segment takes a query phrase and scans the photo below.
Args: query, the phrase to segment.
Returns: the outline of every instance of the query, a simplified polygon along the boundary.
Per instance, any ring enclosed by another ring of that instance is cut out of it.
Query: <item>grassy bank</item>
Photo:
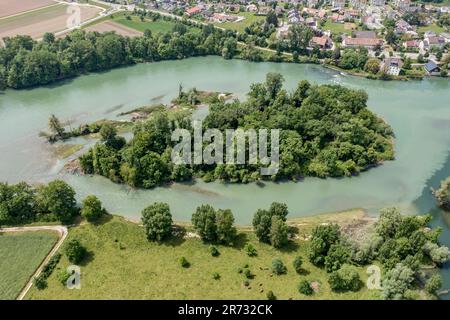
[[[291,242],[289,246],[281,251],[265,244],[259,243],[253,233],[245,228],[240,229],[239,239],[234,247],[219,246],[220,257],[212,257],[209,251],[209,246],[195,237],[175,237],[163,244],[155,244],[146,240],[142,227],[118,217],[111,217],[99,225],[86,224],[70,229],[68,240],[76,238],[89,250],[89,257],[81,266],[81,290],[68,290],[57,280],[57,275],[70,264],[64,256],[48,281],[48,288],[42,291],[32,288],[26,298],[33,299],[266,299],[266,293],[271,289],[279,299],[373,299],[378,297],[378,291],[368,291],[365,287],[358,292],[336,293],[329,289],[327,272],[310,264],[307,257],[309,243],[299,238]],[[361,218],[363,213],[359,210],[349,212],[303,219],[296,219],[289,222],[305,233],[318,223],[333,221],[348,221]],[[320,291],[308,297],[297,292],[297,284],[303,279],[320,282]],[[288,269],[287,274],[279,276],[272,275],[270,269],[273,258],[281,258]],[[297,274],[292,267],[292,261],[299,255],[304,259],[304,272]],[[248,257],[242,249],[246,242],[252,243],[258,251],[258,257]],[[237,271],[247,265],[254,276],[249,282],[249,287],[244,286],[245,276]],[[191,263],[190,268],[182,268],[179,263],[179,258],[184,256]],[[358,268],[362,281],[366,280],[365,268]],[[220,280],[213,280],[214,271],[220,274]]]
[[[45,257],[58,240],[58,236],[55,232],[40,231],[36,232],[0,233],[0,300],[8,300],[15,299],[35,271],[42,262]]]

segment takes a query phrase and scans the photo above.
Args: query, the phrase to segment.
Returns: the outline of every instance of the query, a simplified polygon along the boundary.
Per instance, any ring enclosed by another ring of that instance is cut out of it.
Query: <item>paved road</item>
[[[58,226],[46,226],[24,227],[0,228],[0,233],[5,232],[11,233],[18,232],[41,231],[54,231],[58,233],[60,238],[53,248],[49,253],[33,275],[17,297],[17,300],[22,300],[32,286],[34,277],[36,277],[41,273],[44,266],[51,258],[60,248],[66,238],[68,234],[68,230],[66,226],[56,225]]]

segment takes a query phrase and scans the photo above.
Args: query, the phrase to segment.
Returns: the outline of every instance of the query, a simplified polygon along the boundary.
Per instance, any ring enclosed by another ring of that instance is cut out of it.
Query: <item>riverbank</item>
[[[68,239],[78,239],[88,250],[89,258],[81,264],[81,290],[68,290],[58,280],[58,274],[70,264],[64,256],[48,280],[48,287],[44,290],[40,291],[33,287],[25,299],[266,299],[267,291],[272,291],[280,299],[379,299],[379,292],[363,288],[357,292],[338,293],[331,290],[328,283],[328,275],[326,271],[312,265],[307,259],[309,242],[300,238],[294,239],[284,250],[277,250],[270,246],[259,242],[253,233],[246,227],[240,227],[237,241],[233,247],[217,246],[220,253],[219,257],[212,257],[209,251],[209,245],[205,244],[191,233],[189,225],[184,228],[177,227],[180,233],[163,244],[148,242],[141,227],[118,216],[108,216],[98,225],[84,224],[70,229]],[[290,223],[305,231],[318,224],[327,221],[359,221],[363,216],[363,211],[355,210],[347,212],[293,220]],[[310,296],[300,294],[296,289],[298,284],[303,278],[317,283],[318,292]],[[280,258],[285,264],[288,270],[286,274],[278,276],[271,273],[271,263],[274,258]],[[297,274],[292,267],[292,263],[296,256],[302,256],[304,272]],[[249,241],[258,251],[257,257],[248,257],[243,248]],[[177,261],[183,256],[190,262],[190,268],[182,268]],[[367,279],[365,268],[358,267],[358,272],[363,282]],[[252,277],[247,279],[240,269],[250,269]],[[213,279],[213,273],[219,273],[220,279]]]

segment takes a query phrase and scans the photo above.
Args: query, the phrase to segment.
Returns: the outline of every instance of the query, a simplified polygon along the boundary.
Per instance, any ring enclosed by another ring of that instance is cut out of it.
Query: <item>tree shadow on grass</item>
[[[286,245],[278,249],[280,251],[286,253],[294,252],[298,250],[300,245],[293,241],[289,241]]]
[[[182,226],[181,226],[175,225],[177,226],[173,226],[173,228],[171,236],[161,243],[167,246],[175,247],[181,245],[186,241],[185,236],[186,238],[186,229]]]
[[[232,248],[239,250],[242,250],[247,242],[248,242],[248,237],[246,233],[245,233],[242,232],[237,234],[233,242],[233,244]]]
[[[310,271],[302,268],[296,273],[303,276],[306,276],[310,274]]]
[[[94,252],[90,251],[87,251],[85,256],[82,261],[77,264],[80,266],[85,266],[87,265],[94,260],[95,255]]]
[[[91,222],[93,225],[98,226],[105,224],[109,222],[113,219],[113,215],[107,214],[103,214],[98,220]]]

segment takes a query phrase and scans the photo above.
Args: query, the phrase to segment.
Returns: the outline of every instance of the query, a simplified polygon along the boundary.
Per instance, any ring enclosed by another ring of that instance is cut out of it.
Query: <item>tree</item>
[[[308,296],[313,294],[314,292],[309,281],[305,280],[303,280],[299,283],[298,288],[298,290],[301,294],[308,295]]]
[[[326,225],[320,225],[314,228],[312,233],[310,245],[309,260],[315,265],[319,266],[323,266],[325,262],[325,257],[326,257],[331,246],[339,241],[341,237],[339,226],[336,224],[328,224]]]
[[[57,136],[61,138],[63,137],[65,130],[63,126],[61,124],[58,118],[57,118],[53,113],[49,119],[49,128],[52,133]]]
[[[285,274],[287,272],[287,268],[286,267],[282,261],[282,260],[277,258],[272,261],[272,272],[277,275]]]
[[[277,15],[275,11],[271,10],[272,11],[269,11],[266,17],[266,24],[268,25],[272,25],[276,27],[278,27],[278,20]]]
[[[391,45],[395,44],[397,41],[397,36],[393,30],[394,29],[389,29],[386,34],[385,38],[387,43]]]
[[[368,72],[373,74],[377,74],[379,72],[380,68],[380,61],[376,58],[371,58],[369,59],[368,59],[364,67],[364,70]]]
[[[450,251],[448,247],[444,246],[440,246],[435,243],[429,241],[427,242],[426,242],[423,248],[425,254],[426,254],[430,257],[432,261],[438,265],[441,265],[450,259]]]
[[[437,291],[442,287],[442,277],[438,274],[434,274],[428,279],[425,285],[425,289],[429,294],[433,295],[437,295]]]
[[[387,208],[380,210],[380,215],[377,222],[375,227],[377,233],[385,239],[395,237],[396,232],[402,221],[401,214],[397,208]]]
[[[74,239],[73,239],[69,241],[65,247],[65,253],[68,259],[71,263],[76,264],[80,263],[85,257],[87,252],[86,248],[82,246],[78,240]]]
[[[270,300],[277,300],[277,298],[273,292],[274,291],[269,290],[266,295],[267,299]]]
[[[37,195],[37,202],[40,212],[53,214],[57,218],[64,222],[69,221],[77,212],[75,196],[75,191],[65,182],[61,180],[56,180],[51,182],[46,186],[42,186],[38,188]]]
[[[349,265],[343,265],[340,269],[331,273],[328,281],[331,289],[334,291],[358,291],[361,286],[361,281],[358,273],[356,269]]]
[[[450,178],[449,176],[446,180],[442,181],[439,189],[433,191],[434,196],[435,196],[439,206],[445,210],[450,211]]]
[[[275,215],[272,218],[270,232],[270,242],[272,246],[276,248],[280,248],[287,244],[288,240],[288,227],[284,221],[279,216]]]
[[[172,227],[172,216],[170,210],[169,205],[165,203],[158,203],[158,202],[149,206],[142,211],[142,215],[141,219],[144,226],[145,233],[148,239],[154,241],[161,241],[170,236]]]
[[[196,231],[200,236],[203,241],[213,242],[217,240],[217,232],[216,217],[216,213],[213,207],[209,205],[202,205],[199,207],[197,207],[196,212],[192,216],[191,221]]]
[[[35,216],[37,208],[35,202],[35,190],[25,182],[22,182],[15,185],[9,185],[6,183],[0,183],[0,222],[21,223],[32,221]]]
[[[83,206],[81,210],[81,213],[82,217],[86,218],[90,222],[98,220],[104,213],[105,212],[103,208],[102,209],[102,204],[100,200],[95,196],[94,195],[90,195],[84,199],[83,202]]]
[[[390,299],[399,300],[404,298],[404,295],[407,289],[408,290],[414,279],[414,272],[408,267],[407,267],[399,262],[394,268],[390,270],[386,273],[382,283],[382,287],[383,289],[382,294],[385,299]]]
[[[302,25],[298,24],[294,24],[289,28],[288,39],[289,46],[291,52],[296,51],[301,54],[307,53],[307,48],[314,34],[313,30],[307,26]]]
[[[217,240],[218,241],[225,244],[232,244],[236,236],[236,229],[234,226],[234,218],[232,213],[230,209],[223,210],[219,209],[216,213]]]
[[[349,262],[350,258],[350,255],[349,248],[341,244],[334,244],[332,245],[331,245],[325,258],[324,265],[327,272],[332,272],[340,269],[342,265]]]
[[[48,44],[53,44],[55,41],[55,35],[52,33],[45,32],[43,38],[43,42],[44,42]]]
[[[250,243],[246,243],[245,247],[244,245],[244,250],[247,254],[249,257],[253,257],[257,256],[257,251],[255,247]]]

